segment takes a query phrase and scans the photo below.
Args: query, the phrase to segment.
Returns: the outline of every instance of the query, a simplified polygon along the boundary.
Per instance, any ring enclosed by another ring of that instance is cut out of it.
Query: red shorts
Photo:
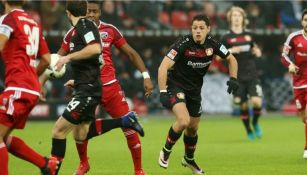
[[[129,107],[124,94],[118,81],[108,85],[103,86],[102,91],[103,94],[101,98],[101,102],[107,113],[111,115],[112,118],[118,118],[128,113],[129,111]]]
[[[306,109],[307,93],[307,88],[304,88],[300,89],[294,89],[294,95],[296,106],[299,112],[300,111],[304,111]]]
[[[15,91],[12,90],[8,91],[4,91],[0,96],[0,123],[10,128],[21,129],[25,128],[25,124],[29,114],[33,108],[34,108],[38,101],[39,97],[35,95],[17,90]]]

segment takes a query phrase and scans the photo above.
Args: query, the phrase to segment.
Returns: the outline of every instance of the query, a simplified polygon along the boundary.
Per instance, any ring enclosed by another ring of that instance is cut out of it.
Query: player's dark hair
[[[306,14],[307,16],[307,9],[304,9],[302,13],[302,21],[304,17]]]
[[[12,6],[23,6],[25,4],[25,0],[7,0],[7,3]]]
[[[204,21],[208,27],[209,25],[210,27],[210,21],[208,17],[206,15],[202,14],[197,14],[199,15],[194,16],[192,20],[192,24],[194,21]]]
[[[87,10],[87,1],[85,0],[68,0],[66,3],[66,10],[68,10],[73,16],[77,17],[82,16],[86,16]]]
[[[102,4],[103,1],[99,0],[88,0],[88,3],[93,3],[98,5],[101,10]]]

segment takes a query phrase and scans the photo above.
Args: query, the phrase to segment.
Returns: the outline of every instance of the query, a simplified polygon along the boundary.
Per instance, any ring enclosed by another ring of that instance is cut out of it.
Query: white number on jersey
[[[28,34],[28,38],[29,44],[26,45],[26,51],[28,56],[34,56],[36,57],[37,55],[39,43],[39,28],[35,26],[34,25],[31,31],[31,27],[29,25],[25,24],[24,27],[24,31],[27,36]]]
[[[71,112],[73,110],[80,104],[80,101],[75,101],[74,97],[71,102],[70,101],[66,108],[67,110],[67,111]]]

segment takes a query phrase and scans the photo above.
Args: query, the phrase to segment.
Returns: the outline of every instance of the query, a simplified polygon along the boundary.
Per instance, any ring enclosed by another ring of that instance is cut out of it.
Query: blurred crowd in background
[[[300,21],[302,9],[307,8],[307,1],[300,0],[290,1],[219,1],[187,0],[183,1],[165,0],[148,0],[144,1],[122,0],[115,1],[111,0],[104,0],[102,3],[102,13],[101,20],[114,25],[122,31],[126,30],[139,31],[146,31],[151,30],[156,31],[169,30],[167,31],[184,30],[188,30],[194,15],[200,13],[204,13],[210,18],[211,22],[212,31],[224,31],[229,28],[226,18],[226,13],[229,8],[234,5],[242,7],[246,10],[249,23],[247,27],[253,31],[278,29],[282,31],[290,29],[300,29]],[[117,77],[125,92],[127,97],[132,100],[134,104],[145,104],[148,111],[152,113],[159,112],[162,108],[159,102],[159,93],[157,85],[157,73],[158,67],[168,48],[178,36],[144,36],[130,35],[125,37],[129,43],[139,52],[148,68],[155,85],[155,90],[153,96],[146,100],[143,94],[143,85],[142,76],[130,62],[127,56],[114,49],[113,54],[114,63],[117,69]],[[286,104],[291,104],[292,94],[289,76],[286,69],[280,64],[280,54],[283,44],[290,31],[271,34],[255,34],[256,40],[263,52],[263,57],[256,60],[265,93],[265,108],[268,110],[277,111],[281,110]],[[59,49],[63,35],[71,27],[66,17],[65,8],[65,1],[54,0],[46,1],[30,1],[24,7],[43,28],[47,32],[46,39],[49,45],[51,52],[54,53]],[[68,99],[71,95],[71,91],[64,88],[62,83],[69,79],[69,73],[64,78],[57,80],[51,80],[47,86],[47,95],[48,99]],[[215,62],[210,68],[210,74],[225,74],[227,71],[227,66],[222,62]],[[0,61],[0,73],[2,79],[4,67],[3,66]],[[214,37],[219,38],[223,32],[217,32]],[[3,6],[0,10],[3,14]]]

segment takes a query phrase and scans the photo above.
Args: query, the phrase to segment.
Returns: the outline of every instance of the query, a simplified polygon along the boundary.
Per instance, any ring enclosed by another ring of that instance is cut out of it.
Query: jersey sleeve
[[[290,34],[287,39],[285,43],[284,44],[281,57],[281,63],[286,67],[287,67],[291,64],[293,63],[290,58],[290,55],[292,51],[292,45],[293,47],[292,40],[293,36]]]
[[[182,53],[184,49],[185,45],[185,43],[189,41],[189,38],[185,37],[181,37],[183,38],[178,39],[170,48],[166,55],[166,57],[167,57],[176,62],[181,56],[182,58]]]
[[[50,52],[46,41],[42,33],[42,31],[40,31],[40,35],[39,44],[38,56],[41,56]]]
[[[93,22],[85,21],[84,22],[82,25],[77,25],[76,29],[78,34],[82,39],[83,42],[87,45],[93,43],[101,43],[98,29],[94,23]]]
[[[0,19],[1,23],[0,21],[0,34],[4,35],[9,38],[10,38],[11,33],[13,32],[16,24],[15,25],[15,20],[12,15],[8,14],[10,15],[3,15]]]
[[[126,40],[117,28],[113,26],[114,41],[113,42],[116,47],[119,48],[128,42]]]
[[[65,35],[63,39],[61,45],[61,47],[67,54],[70,50],[69,45],[71,38],[72,31],[74,30],[73,28],[69,30]]]
[[[230,53],[226,47],[225,45],[220,42],[219,42],[212,38],[212,36],[208,36],[208,38],[207,39],[211,41],[212,47],[213,45],[214,54],[219,56],[220,57],[224,59],[228,57]]]

